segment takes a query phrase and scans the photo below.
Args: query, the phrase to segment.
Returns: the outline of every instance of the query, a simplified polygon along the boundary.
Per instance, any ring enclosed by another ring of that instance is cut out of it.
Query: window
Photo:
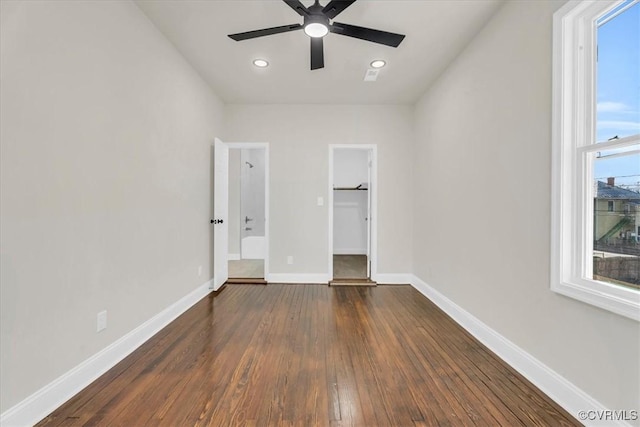
[[[640,0],[570,1],[554,14],[553,57],[553,167],[551,275],[551,290],[640,321],[640,279],[638,275],[640,259],[640,244],[637,231],[640,223],[640,101],[637,95],[640,79]]]

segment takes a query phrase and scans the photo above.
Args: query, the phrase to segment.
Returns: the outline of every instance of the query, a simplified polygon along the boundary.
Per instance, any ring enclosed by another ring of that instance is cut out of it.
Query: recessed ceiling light
[[[308,36],[316,38],[323,37],[328,33],[328,29],[326,25],[317,22],[313,22],[308,24],[304,27],[304,31]]]
[[[261,68],[265,68],[269,66],[269,62],[263,59],[254,59],[253,62],[254,66]]]
[[[371,62],[370,66],[373,68],[381,68],[385,66],[386,64],[387,63],[383,60],[375,60]]]

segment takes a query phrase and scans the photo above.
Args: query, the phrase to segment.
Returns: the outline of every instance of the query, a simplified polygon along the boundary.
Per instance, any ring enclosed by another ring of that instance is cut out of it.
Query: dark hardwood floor
[[[39,426],[107,425],[112,426],[272,426],[556,426],[580,424],[546,396],[474,339],[434,305],[410,286],[346,287],[335,288],[317,285],[227,285],[224,291],[206,297],[116,366],[41,422]]]

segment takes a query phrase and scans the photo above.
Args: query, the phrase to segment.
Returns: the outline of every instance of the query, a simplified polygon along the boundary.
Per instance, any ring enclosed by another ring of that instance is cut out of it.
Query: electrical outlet
[[[100,312],[97,315],[97,332],[99,332],[107,328],[107,311],[105,310]]]
[[[317,206],[322,206],[324,205],[324,201],[323,197],[317,197]]]
[[[203,267],[201,264],[198,268],[198,275],[199,277],[203,275],[202,274]]]
[[[293,256],[288,256],[287,259],[287,264],[292,265],[293,263]]]

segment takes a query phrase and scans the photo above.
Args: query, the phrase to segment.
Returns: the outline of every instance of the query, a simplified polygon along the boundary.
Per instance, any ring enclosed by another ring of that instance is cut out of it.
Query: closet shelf
[[[334,187],[333,190],[336,191],[367,191],[369,186],[365,183],[363,183],[355,187]]]

